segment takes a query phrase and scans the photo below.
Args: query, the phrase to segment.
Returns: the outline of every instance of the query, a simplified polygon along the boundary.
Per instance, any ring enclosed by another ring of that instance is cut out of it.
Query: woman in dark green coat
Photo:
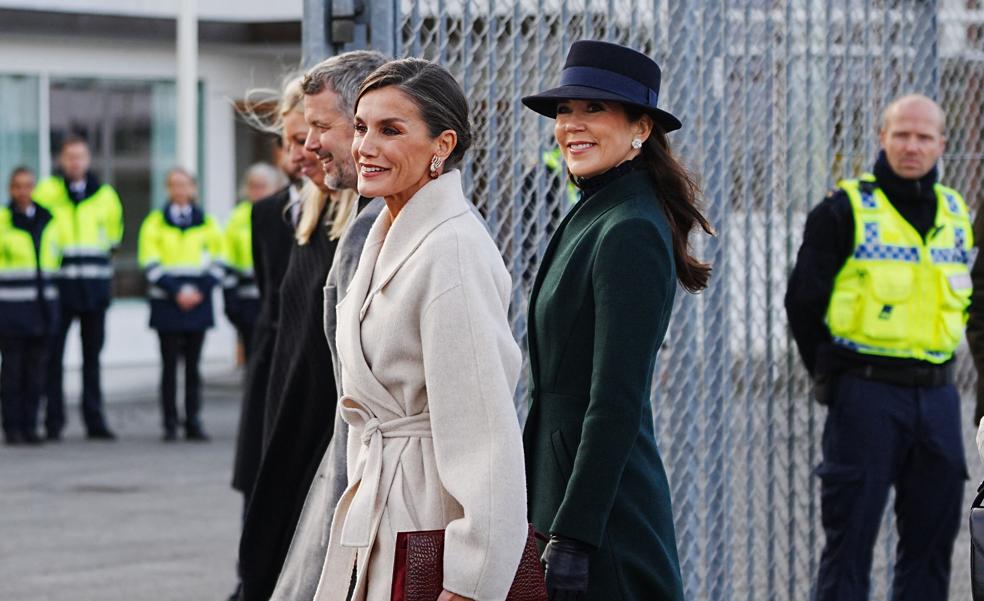
[[[570,173],[581,192],[581,199],[565,218],[549,244],[533,287],[527,323],[531,363],[530,410],[524,433],[530,516],[537,529],[551,536],[543,555],[550,600],[627,601],[676,601],[684,598],[671,509],[670,490],[654,436],[650,397],[655,359],[670,318],[677,281],[692,293],[705,288],[711,268],[689,254],[688,235],[696,226],[711,234],[711,228],[696,206],[697,187],[671,153],[665,134],[682,126],[675,116],[656,108],[660,79],[660,68],[646,56],[618,45],[582,40],[571,46],[559,87],[522,100],[528,108],[556,120],[555,135]]]

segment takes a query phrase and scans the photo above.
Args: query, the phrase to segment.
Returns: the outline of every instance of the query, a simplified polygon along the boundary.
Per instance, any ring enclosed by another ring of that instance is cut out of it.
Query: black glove
[[[578,601],[586,597],[588,587],[589,557],[591,547],[581,542],[552,534],[541,558],[545,571],[545,578],[549,601]]]

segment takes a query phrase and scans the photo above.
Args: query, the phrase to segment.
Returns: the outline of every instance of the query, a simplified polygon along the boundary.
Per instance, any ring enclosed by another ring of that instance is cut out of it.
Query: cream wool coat
[[[481,601],[503,601],[516,573],[527,535],[526,494],[522,441],[513,398],[521,366],[521,352],[512,335],[507,318],[511,281],[497,248],[463,195],[459,171],[453,170],[426,184],[392,220],[388,209],[383,210],[370,231],[350,287],[337,308],[337,342],[342,371],[343,395],[339,401],[341,415],[349,425],[348,452],[349,486],[335,510],[324,568],[315,598],[319,601],[345,601],[354,565],[358,574],[353,601],[389,601],[397,532],[446,528],[444,583],[446,590]]]

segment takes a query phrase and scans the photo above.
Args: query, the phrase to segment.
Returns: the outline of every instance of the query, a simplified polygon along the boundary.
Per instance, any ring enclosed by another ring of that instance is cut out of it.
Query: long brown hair
[[[701,212],[699,204],[700,189],[695,179],[673,154],[665,131],[654,121],[652,132],[643,145],[641,155],[654,183],[663,205],[672,234],[672,241],[677,277],[680,283],[688,292],[698,293],[707,287],[711,271],[711,265],[700,260],[691,253],[689,238],[691,232],[698,226],[709,235],[715,235],[713,228]],[[643,111],[627,106],[626,111],[630,121],[636,121],[642,117]]]

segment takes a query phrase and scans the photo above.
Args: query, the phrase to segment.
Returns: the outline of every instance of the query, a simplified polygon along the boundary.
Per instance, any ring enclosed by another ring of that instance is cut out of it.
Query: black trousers
[[[47,353],[48,339],[39,337],[4,337],[0,338],[0,406],[2,417],[2,427],[5,434],[36,434],[40,399],[46,370],[45,358]]]
[[[54,334],[50,349],[47,373],[45,428],[50,433],[60,433],[66,424],[63,379],[63,358],[67,335],[72,322],[77,318],[80,323],[83,361],[81,410],[84,424],[88,432],[106,428],[103,412],[103,401],[100,378],[100,355],[105,339],[105,310],[77,312],[63,308],[59,325]]]
[[[200,428],[201,390],[200,363],[205,331],[172,332],[158,331],[162,360],[161,401],[164,430],[175,430],[179,424],[176,400],[177,392],[177,367],[179,358],[183,358],[185,370],[185,417],[184,424],[186,428]]]
[[[816,471],[821,481],[821,516],[827,540],[820,561],[816,601],[868,601],[873,549],[890,488],[895,487],[895,508],[899,536],[891,599],[895,601],[943,601],[948,597],[951,559],[955,539],[961,524],[964,482],[967,476],[960,423],[960,398],[953,384],[936,387],[904,387],[846,375],[839,377],[829,408],[823,439],[823,461]]]

